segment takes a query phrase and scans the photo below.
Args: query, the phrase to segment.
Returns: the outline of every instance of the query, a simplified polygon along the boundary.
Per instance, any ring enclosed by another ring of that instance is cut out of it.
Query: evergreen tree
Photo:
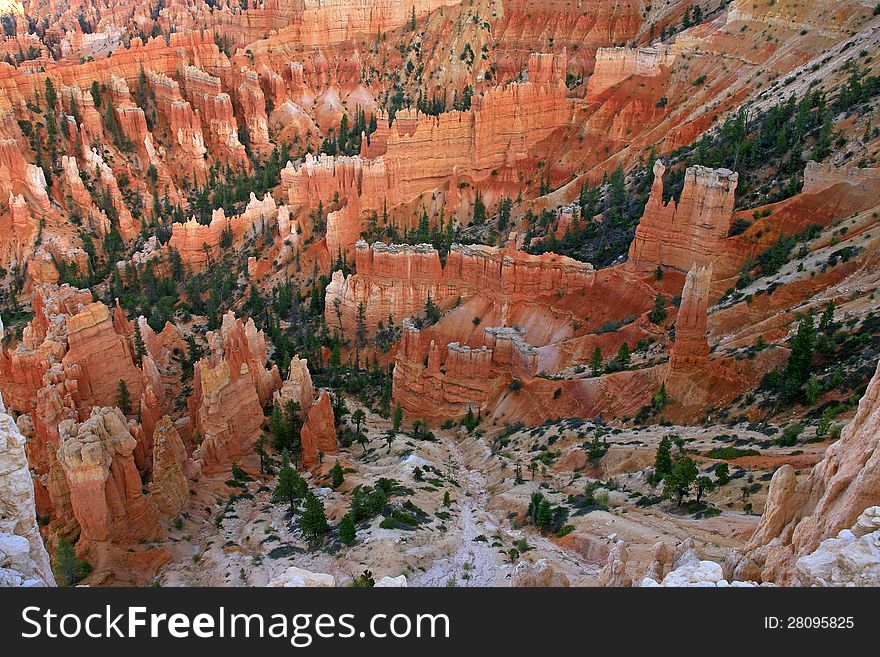
[[[87,576],[91,570],[91,565],[87,562],[78,558],[75,553],[74,549],[70,542],[60,537],[57,544],[52,565],[53,572],[58,586],[73,586]]]
[[[478,189],[477,192],[474,206],[473,223],[475,225],[484,225],[486,218],[486,208]]]
[[[658,481],[662,479],[670,473],[672,469],[671,448],[671,442],[668,436],[664,436],[661,440],[656,451],[654,468],[655,472],[653,480]]]
[[[117,401],[117,405],[123,413],[126,416],[130,414],[132,409],[132,404],[129,392],[126,384],[124,380],[120,379],[118,384]]]
[[[543,498],[538,505],[536,519],[536,525],[544,532],[549,531],[553,520],[553,514],[550,502],[545,498]]]
[[[609,180],[608,205],[608,209],[606,213],[606,218],[612,226],[621,226],[625,224],[626,218],[627,195],[625,178],[625,174],[622,166],[618,166],[612,173]]]
[[[590,366],[593,376],[597,376],[601,373],[603,365],[603,361],[601,348],[598,346],[596,346],[593,351],[590,362]]]
[[[834,321],[834,315],[836,307],[833,301],[829,301],[820,319],[818,328],[819,332],[829,337],[833,335],[836,329],[836,325]]]
[[[656,294],[654,302],[654,305],[647,318],[654,324],[659,324],[666,319],[668,312],[666,308],[666,301],[660,293]]]
[[[798,397],[804,385],[809,378],[812,365],[813,352],[816,341],[816,334],[812,309],[801,318],[796,335],[791,344],[791,349],[786,369],[783,386],[783,396],[790,401]]]
[[[330,528],[326,519],[324,505],[310,490],[305,494],[304,503],[304,508],[300,518],[299,525],[303,533],[315,539],[322,534],[326,533]]]
[[[655,411],[659,412],[669,403],[669,396],[665,386],[665,382],[663,382],[659,391],[653,396],[652,405]]]
[[[305,495],[307,491],[307,485],[305,481],[290,465],[290,460],[288,451],[285,448],[282,452],[282,466],[279,472],[279,477],[277,486],[273,494],[273,502],[278,503],[283,502],[287,503],[290,513],[294,513],[299,502]]]
[[[630,362],[631,353],[627,343],[623,342],[620,347],[617,354],[616,358],[619,364],[622,369],[626,369]]]
[[[139,321],[134,321],[134,346],[137,363],[140,366],[142,359],[146,352],[145,346],[140,328]]]
[[[341,520],[339,524],[339,533],[340,539],[345,545],[349,546],[354,545],[356,538],[356,529],[354,523],[349,514],[346,514]]]
[[[376,586],[371,570],[365,570],[361,575],[354,579],[352,583],[352,587],[357,588],[368,588]]]
[[[713,480],[705,476],[701,476],[696,479],[696,502],[699,504],[704,493],[708,493],[715,489],[716,484]]]
[[[340,464],[339,460],[337,460],[334,465],[329,472],[332,478],[331,485],[333,489],[337,489],[343,484],[344,480],[344,472]]]
[[[698,476],[698,470],[695,462],[689,457],[685,456],[677,460],[673,466],[671,472],[664,478],[664,488],[663,495],[667,498],[675,497],[677,506],[681,506],[683,498],[690,490]]]
[[[401,405],[399,401],[398,401],[395,407],[392,417],[392,428],[395,433],[399,432],[401,426],[404,418],[403,410]]]
[[[728,483],[731,479],[729,472],[729,467],[727,463],[721,463],[715,470],[715,474],[717,478],[718,485],[724,485]]]
[[[436,324],[439,321],[441,316],[439,308],[434,304],[429,291],[425,306],[425,313],[428,325]]]

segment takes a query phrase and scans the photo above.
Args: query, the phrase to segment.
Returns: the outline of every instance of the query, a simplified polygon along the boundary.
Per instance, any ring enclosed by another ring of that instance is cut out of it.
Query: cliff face
[[[135,543],[162,538],[165,534],[159,522],[159,512],[154,502],[142,493],[142,483],[134,462],[133,453],[137,443],[131,433],[124,417],[118,409],[95,407],[90,418],[81,423],[67,419],[59,425],[61,440],[58,457],[66,475],[74,514],[81,528],[81,540],[93,542]]]
[[[817,549],[822,541],[833,537],[841,530],[850,528],[866,508],[874,506],[880,497],[880,363],[860,403],[855,416],[842,432],[840,439],[828,448],[824,457],[800,483],[791,465],[784,465],[773,475],[764,512],[760,524],[746,547],[746,555],[761,568],[763,580],[791,584],[796,576],[795,561]]]
[[[654,181],[649,198],[629,251],[628,266],[638,275],[646,275],[655,271],[658,266],[688,272],[694,264],[705,267],[711,264],[721,251],[721,246],[729,231],[731,220],[738,175],[725,169],[708,169],[704,167],[689,167],[686,172],[684,186],[680,199],[663,203],[663,175],[666,167],[658,160],[653,167]]]
[[[423,312],[429,295],[436,304],[454,298],[466,299],[479,294],[498,304],[502,311],[518,302],[532,301],[539,297],[555,294],[559,290],[589,290],[593,282],[594,273],[591,265],[553,254],[534,256],[518,250],[477,245],[468,246],[452,245],[445,267],[441,265],[438,252],[428,245],[408,246],[375,244],[371,247],[361,240],[356,247],[356,273],[345,277],[337,270],[326,290],[325,316],[328,326],[352,332],[356,329],[358,306],[363,304],[368,332],[374,332],[379,321],[386,322],[390,316],[398,324],[403,318]]]
[[[266,346],[264,334],[256,329],[251,319],[245,325],[230,312],[224,316],[220,331],[209,333],[208,340],[212,354],[194,365],[193,393],[188,401],[189,412],[196,430],[200,432],[201,442],[192,457],[207,469],[224,469],[250,451],[250,446],[257,438],[264,419],[263,406],[269,402],[275,390],[282,386],[277,366],[266,369]]]
[[[587,101],[594,101],[606,92],[630,77],[653,77],[659,75],[663,67],[671,66],[676,56],[675,48],[661,44],[656,46],[640,48],[617,47],[609,48],[599,48],[596,52],[595,67],[587,85],[586,97]]]
[[[0,395],[0,586],[54,586],[55,582],[48,557],[38,528],[34,500],[34,488],[25,452],[25,439],[12,419],[6,412]]]

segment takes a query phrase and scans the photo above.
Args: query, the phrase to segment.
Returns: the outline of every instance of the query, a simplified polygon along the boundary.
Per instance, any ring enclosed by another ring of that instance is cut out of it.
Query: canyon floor
[[[341,586],[368,570],[376,577],[405,575],[410,586],[508,586],[516,562],[544,560],[576,586],[596,586],[611,545],[620,540],[630,545],[630,563],[645,568],[651,560],[651,547],[660,540],[672,547],[691,537],[703,558],[722,562],[732,548],[742,548],[757,527],[772,473],[785,462],[806,473],[822,456],[829,443],[813,440],[796,449],[774,445],[784,428],[741,424],[717,427],[654,426],[637,429],[616,429],[573,418],[510,433],[486,426],[470,434],[464,429],[435,429],[435,440],[416,440],[402,430],[389,448],[383,437],[391,423],[369,412],[365,423],[370,442],[342,452],[338,457],[346,466],[345,483],[334,492],[321,474],[309,478],[333,522],[347,512],[346,494],[356,485],[373,484],[381,477],[394,479],[402,489],[391,498],[394,506],[409,502],[426,514],[414,528],[382,529],[381,516],[358,525],[356,546],[346,548],[334,534],[316,543],[304,537],[282,505],[272,504],[272,478],[260,477],[255,463],[248,468],[255,478],[239,489],[214,480],[212,494],[200,493],[162,545],[174,556],[154,580],[159,586],[262,586],[282,580],[289,566],[332,575]],[[700,511],[660,498],[662,486],[649,483],[656,449],[663,436],[682,439],[684,452],[697,456],[701,471],[709,474],[722,462],[730,464],[730,482],[705,495]],[[536,491],[569,511],[566,523],[572,527],[562,538],[545,534],[525,522],[524,511]],[[701,456],[710,450],[727,447],[758,450],[761,454],[722,460]],[[607,441],[607,452],[593,464],[589,461],[587,447],[597,432]],[[532,473],[524,466],[535,452],[555,454],[550,465]],[[600,485],[593,493],[604,501],[597,505],[577,504],[589,483]],[[522,464],[522,483],[516,483],[516,463]],[[420,481],[412,474],[417,466],[424,472]],[[497,435],[504,434],[504,447],[498,447]],[[452,504],[443,504],[447,490]]]

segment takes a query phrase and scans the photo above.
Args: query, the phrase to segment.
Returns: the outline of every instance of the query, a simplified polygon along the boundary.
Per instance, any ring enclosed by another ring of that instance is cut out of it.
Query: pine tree
[[[627,343],[623,342],[620,347],[617,354],[617,360],[619,364],[622,369],[626,369],[628,366],[630,361],[631,353]]]
[[[341,466],[339,461],[337,460],[334,465],[329,471],[332,478],[331,483],[332,488],[335,489],[339,488],[343,484],[344,480],[344,472]]]
[[[290,513],[294,513],[299,501],[306,495],[307,489],[307,485],[305,481],[290,465],[290,457],[287,449],[282,450],[282,466],[279,472],[279,480],[273,495],[273,502],[278,503],[283,502],[287,503]]]
[[[536,522],[537,526],[544,532],[549,531],[553,520],[553,514],[550,502],[544,497],[539,504],[537,509]]]
[[[399,401],[398,401],[395,407],[392,418],[392,426],[395,433],[399,432],[401,426],[404,418],[403,410],[401,405]]]
[[[627,202],[627,195],[625,178],[625,174],[622,166],[618,166],[612,173],[609,180],[608,209],[606,213],[606,217],[611,224],[619,227],[625,223],[625,214]]]
[[[134,346],[137,362],[140,366],[142,359],[146,352],[145,346],[140,328],[139,320],[134,321]]]
[[[326,517],[323,503],[310,491],[306,493],[304,500],[304,508],[300,518],[299,525],[303,533],[314,539],[330,530]]]
[[[715,474],[717,478],[718,485],[724,485],[728,483],[731,479],[729,472],[729,467],[727,463],[721,463],[715,470]]]
[[[695,462],[689,457],[685,456],[677,460],[673,466],[671,472],[664,478],[664,487],[663,496],[667,498],[676,497],[677,506],[681,506],[683,498],[690,490],[698,476],[698,470]]]
[[[696,502],[699,504],[703,495],[714,490],[716,485],[715,482],[708,477],[704,476],[701,476],[696,479],[696,486],[697,490],[696,495]]]
[[[668,436],[664,436],[661,440],[656,451],[654,469],[654,480],[658,481],[666,476],[672,470],[671,447],[671,442]]]
[[[477,190],[474,207],[473,222],[474,225],[481,225],[485,223],[486,217],[486,208],[479,190]]]
[[[440,310],[433,301],[429,291],[425,306],[425,313],[428,325],[435,324],[440,320]]]
[[[833,335],[836,329],[836,326],[834,320],[834,315],[836,307],[833,301],[829,301],[820,319],[818,328],[819,332],[829,337]]]
[[[52,565],[53,572],[55,576],[56,581],[59,586],[71,586],[82,580],[92,570],[91,565],[87,562],[78,558],[71,543],[61,537],[57,544]]]
[[[339,524],[339,532],[340,540],[346,545],[350,546],[354,544],[356,540],[356,529],[354,523],[349,514],[346,514],[341,520]]]
[[[129,392],[126,384],[124,380],[120,379],[118,385],[117,400],[117,404],[120,409],[126,416],[130,414],[132,409],[132,404]]]
[[[655,411],[659,412],[669,403],[669,396],[665,386],[665,382],[663,382],[658,392],[653,396],[652,405]]]
[[[273,405],[272,413],[270,419],[270,428],[273,438],[273,446],[278,450],[283,450],[287,453],[288,444],[287,433],[285,423],[284,414],[281,405],[276,401]]]
[[[593,376],[597,376],[601,373],[603,366],[603,360],[601,348],[598,346],[596,346],[593,351],[590,362],[590,366]]]
[[[816,341],[816,334],[812,309],[801,318],[796,335],[791,344],[791,349],[785,374],[783,394],[787,399],[792,400],[798,396],[804,384],[809,378],[812,365],[813,352]]]
[[[662,295],[659,293],[655,296],[654,305],[647,318],[654,324],[659,324],[666,319],[668,312],[666,308],[666,302]]]

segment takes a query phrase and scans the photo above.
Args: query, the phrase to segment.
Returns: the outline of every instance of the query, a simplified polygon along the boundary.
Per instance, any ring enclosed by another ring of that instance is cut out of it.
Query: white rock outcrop
[[[273,579],[268,585],[272,587],[298,588],[307,587],[335,587],[336,583],[335,579],[332,575],[324,573],[316,573],[295,566],[291,566],[283,573]]]
[[[33,484],[25,452],[25,438],[20,432],[12,417],[7,414],[0,394],[0,586],[55,586],[49,558],[40,534],[36,517]]]
[[[405,575],[400,575],[396,577],[384,576],[375,582],[374,587],[378,588],[393,587],[399,588],[408,587],[407,579]]]
[[[841,530],[836,537],[824,540],[815,551],[798,559],[796,565],[799,582],[805,586],[868,586],[875,587],[880,586],[880,506],[874,506],[865,510],[860,516],[851,530]]]

